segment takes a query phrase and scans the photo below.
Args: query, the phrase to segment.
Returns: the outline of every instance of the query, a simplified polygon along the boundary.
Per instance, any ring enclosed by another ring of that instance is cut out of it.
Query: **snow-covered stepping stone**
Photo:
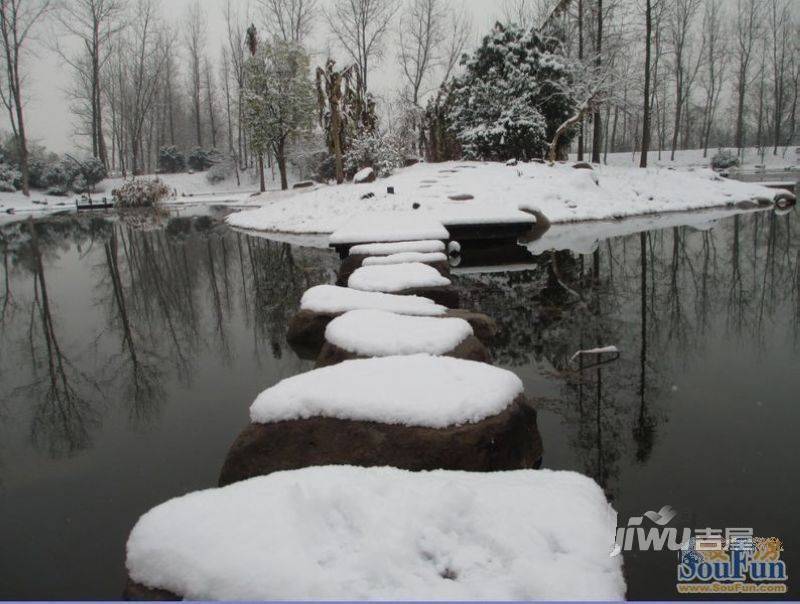
[[[445,251],[445,242],[438,240],[419,240],[417,241],[403,241],[388,243],[373,243],[356,245],[350,248],[350,253],[354,255],[371,256],[378,256],[409,252],[432,253]]]
[[[430,215],[419,212],[409,211],[403,212],[395,211],[393,212],[367,212],[357,216],[351,216],[342,227],[332,233],[330,237],[330,244],[341,251],[345,250],[356,244],[371,243],[403,242],[417,240],[449,240],[449,234],[440,221]]]
[[[365,309],[375,309],[415,316],[444,316],[447,311],[446,307],[436,304],[432,300],[417,296],[405,296],[375,292],[368,292],[330,285],[318,285],[307,290],[302,297],[299,310],[289,322],[287,340],[296,348],[307,347],[311,358],[315,359],[324,340],[325,329],[331,320],[347,311]]]
[[[452,287],[449,279],[441,275],[439,271],[431,266],[417,262],[401,264],[364,266],[354,271],[348,280],[348,287],[356,290],[399,294],[404,295],[417,295],[426,297],[451,308],[458,307],[458,292]]]
[[[493,600],[623,600],[626,593],[621,556],[608,556],[618,517],[599,486],[588,477],[572,472],[518,470],[499,473],[436,472],[419,473],[387,468],[316,467],[257,478],[223,488],[195,492],[163,503],[140,517],[127,541],[128,599],[150,599],[158,595],[195,600]]]
[[[413,470],[446,469],[489,471],[536,467],[543,451],[536,425],[536,413],[525,401],[522,382],[514,373],[484,363],[441,356],[415,355],[351,360],[288,378],[261,393],[250,408],[251,424],[239,436],[229,451],[219,480],[222,485],[281,470],[328,464],[399,467]]]
[[[368,256],[352,253],[342,261],[338,272],[337,285],[347,285],[349,277],[354,271],[363,266],[402,264],[417,262],[433,266],[442,276],[447,277],[450,271],[447,256],[442,252],[400,252],[388,255]]]
[[[327,326],[324,344],[317,363],[318,367],[331,365],[350,359],[424,353],[485,362],[491,362],[488,350],[475,336],[469,323],[459,318],[439,318],[406,316],[378,310],[359,310],[349,312],[335,319]]]

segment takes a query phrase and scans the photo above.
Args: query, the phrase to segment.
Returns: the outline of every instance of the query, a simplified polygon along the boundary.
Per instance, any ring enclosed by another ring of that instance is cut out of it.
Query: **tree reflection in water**
[[[102,425],[108,400],[123,408],[132,427],[144,428],[157,418],[167,399],[165,384],[174,379],[187,386],[193,384],[199,356],[210,351],[225,366],[232,362],[231,339],[243,335],[231,332],[231,315],[241,313],[251,338],[255,357],[278,358],[283,354],[286,325],[306,288],[329,280],[335,263],[331,253],[310,249],[293,252],[291,246],[234,233],[209,217],[175,218],[155,227],[147,221],[106,220],[102,218],[64,217],[37,222],[17,223],[0,228],[0,248],[3,254],[3,285],[0,303],[0,374],[3,379],[1,421],[27,423],[33,445],[55,458],[69,456],[91,446],[92,436]],[[53,297],[48,282],[63,271],[91,275],[92,287],[89,299],[72,296]]]
[[[496,318],[501,334],[492,350],[498,364],[514,369],[530,366],[540,375],[560,385],[557,400],[539,399],[538,406],[561,416],[571,449],[579,453],[581,470],[594,477],[614,498],[618,493],[619,463],[646,463],[657,444],[660,424],[670,419],[669,396],[677,373],[699,361],[721,338],[730,338],[739,345],[759,349],[791,337],[793,351],[798,351],[798,327],[800,323],[800,241],[795,213],[759,212],[735,216],[707,232],[685,226],[602,241],[592,255],[583,255],[562,251],[532,257],[529,271],[459,276],[464,302]],[[570,358],[576,350],[614,344],[624,353],[617,362],[586,370],[583,357],[571,364]]]

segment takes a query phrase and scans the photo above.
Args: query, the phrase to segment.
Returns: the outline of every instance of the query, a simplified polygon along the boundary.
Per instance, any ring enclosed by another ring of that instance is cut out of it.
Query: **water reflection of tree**
[[[150,224],[85,217],[72,217],[0,226],[0,250],[3,254],[3,282],[0,287],[0,337],[19,348],[3,345],[4,369],[17,364],[23,385],[3,393],[2,401],[21,401],[14,414],[28,421],[33,444],[55,457],[69,455],[89,446],[103,416],[103,400],[119,401],[131,423],[141,427],[155,419],[163,405],[169,380],[191,385],[201,356],[208,353],[230,363],[234,339],[232,315],[236,314],[253,333],[253,349],[266,359],[283,355],[286,325],[306,287],[330,280],[336,259],[328,251],[301,250],[232,232],[216,221],[202,217],[175,220],[162,230]],[[48,269],[70,250],[78,250],[78,263],[92,263],[94,310],[106,320],[90,324],[90,332],[81,336],[81,346],[63,345],[56,309],[47,276]]]
[[[499,364],[515,367],[536,362],[563,384],[559,401],[542,403],[563,417],[567,435],[582,460],[583,469],[614,494],[618,463],[624,456],[645,464],[657,445],[659,425],[669,418],[668,398],[661,395],[673,388],[668,380],[678,368],[690,366],[705,353],[710,334],[721,338],[719,324],[734,338],[764,344],[786,336],[786,314],[790,312],[792,346],[797,347],[800,307],[797,229],[791,216],[762,213],[738,216],[709,231],[678,227],[603,242],[594,254],[583,256],[562,252],[537,257],[530,271],[460,277],[466,300],[498,320],[504,333],[492,350]],[[617,344],[623,352],[619,362],[584,371],[581,362],[569,364],[569,356],[576,350],[604,344]]]
[[[31,260],[34,277],[34,291],[29,332],[31,357],[34,379],[32,383],[17,390],[15,395],[33,399],[34,407],[30,431],[33,443],[54,458],[73,454],[89,446],[91,439],[91,431],[99,424],[99,413],[95,405],[101,393],[97,383],[90,377],[78,369],[62,350],[53,316],[36,225],[30,220],[29,227]],[[44,343],[44,348],[36,348],[36,331],[37,323]]]

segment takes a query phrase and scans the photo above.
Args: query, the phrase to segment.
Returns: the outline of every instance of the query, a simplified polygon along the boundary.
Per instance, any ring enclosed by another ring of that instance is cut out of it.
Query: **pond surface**
[[[312,368],[285,345],[286,325],[306,288],[333,280],[339,260],[329,251],[277,243],[234,232],[209,217],[166,218],[153,224],[103,218],[65,217],[35,223],[35,237],[26,222],[0,228],[3,267],[0,307],[0,599],[118,599],[124,585],[124,547],[128,532],[142,512],[171,497],[215,485],[227,449],[248,420],[248,407],[258,392],[283,378]],[[797,211],[781,216],[768,211],[723,218],[709,230],[680,226],[614,237],[592,249],[525,255],[514,271],[470,272],[468,251],[456,279],[466,306],[480,309],[499,321],[502,332],[492,351],[497,363],[520,374],[537,408],[545,447],[544,468],[578,470],[601,483],[620,515],[620,522],[670,503],[678,512],[673,525],[695,527],[753,527],[756,535],[781,537],[790,577],[800,569],[800,525],[797,521],[800,400],[800,232]],[[675,598],[675,555],[644,552],[625,554],[629,599]],[[609,344],[620,347],[620,360],[585,370],[569,360],[575,350]]]

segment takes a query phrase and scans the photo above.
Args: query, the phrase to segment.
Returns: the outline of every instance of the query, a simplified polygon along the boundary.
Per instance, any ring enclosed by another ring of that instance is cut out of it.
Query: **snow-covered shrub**
[[[93,191],[96,185],[106,178],[108,174],[106,167],[98,158],[92,157],[80,162],[79,171],[79,175],[73,182],[73,189],[78,192]]]
[[[158,162],[158,168],[159,172],[168,174],[185,172],[186,166],[186,157],[174,146],[168,146],[166,147],[161,147],[159,151]]]
[[[169,196],[170,190],[163,182],[158,179],[149,180],[139,179],[126,181],[121,187],[112,191],[112,195],[117,206],[123,208],[152,207]]]
[[[22,177],[20,172],[16,167],[6,163],[0,163],[0,180],[12,187],[12,192],[20,189],[22,185]]]
[[[396,169],[402,167],[404,162],[404,155],[402,143],[397,137],[389,134],[381,134],[377,132],[373,132],[354,139],[350,148],[344,158],[345,173],[351,178],[354,174],[363,168],[369,167],[373,168],[379,177],[387,177]]]
[[[44,174],[47,167],[46,161],[39,159],[34,159],[29,162],[29,184],[31,188],[38,189],[43,189],[48,186],[44,180]]]
[[[0,180],[0,192],[8,193],[12,193],[18,190],[13,184],[9,182],[4,180]]]
[[[213,157],[213,164],[208,171],[206,175],[206,180],[211,184],[216,184],[229,179],[233,176],[235,168],[235,158],[227,154],[219,154]]]
[[[462,145],[465,157],[504,161],[510,158],[526,159],[542,157],[557,128],[573,113],[576,103],[570,88],[575,67],[564,55],[561,44],[557,39],[545,36],[534,29],[527,30],[514,25],[504,26],[498,23],[472,56],[462,61],[466,68],[464,74],[454,80],[451,93],[449,117],[451,128]],[[569,137],[561,142],[568,144]]]
[[[213,165],[212,157],[213,153],[199,147],[194,149],[188,154],[187,161],[189,168],[194,171],[204,171],[208,169]]]
[[[74,162],[67,160],[60,160],[47,166],[42,176],[43,184],[50,188],[62,188],[66,190],[70,190],[75,180],[80,173],[79,167]]]
[[[739,160],[733,152],[727,150],[721,149],[711,158],[711,167],[715,170],[723,170],[739,165]]]
[[[46,191],[46,195],[51,196],[61,197],[65,197],[69,195],[69,190],[65,187],[61,185],[50,186]]]

